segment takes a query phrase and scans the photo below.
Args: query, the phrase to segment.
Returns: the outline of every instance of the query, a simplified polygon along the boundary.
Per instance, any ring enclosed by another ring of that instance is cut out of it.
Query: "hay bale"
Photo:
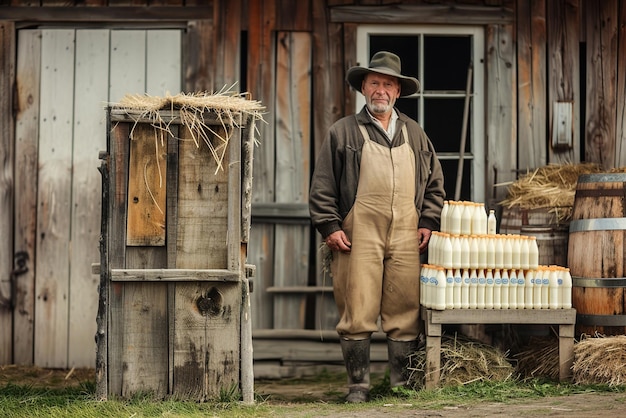
[[[572,369],[573,373],[573,382],[580,384],[606,384],[610,386],[617,386],[626,384],[626,335],[604,337],[599,335],[595,337],[587,337],[580,340],[574,347],[574,360]]]
[[[571,219],[571,211],[574,201],[578,177],[583,174],[591,174],[603,171],[601,166],[591,163],[582,163],[578,164],[551,164],[538,168],[533,171],[521,176],[507,187],[507,197],[499,203],[504,207],[509,208],[517,207],[526,210],[542,208],[546,208],[555,214],[559,223]]]
[[[527,345],[525,346],[516,354],[513,357],[517,359],[517,371],[524,377],[540,377],[558,380],[560,371],[558,339],[551,336],[543,337],[532,336],[529,340]]]
[[[441,346],[441,362],[440,385],[462,385],[481,380],[498,381],[504,381],[510,378],[515,371],[505,355],[498,349],[457,334],[453,337],[443,335]],[[408,368],[410,372],[407,385],[418,391],[425,386],[426,354],[424,348],[412,354],[409,358],[410,363]]]

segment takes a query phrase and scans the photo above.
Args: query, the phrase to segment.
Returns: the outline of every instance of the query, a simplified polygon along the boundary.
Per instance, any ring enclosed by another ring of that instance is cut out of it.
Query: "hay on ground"
[[[455,335],[454,337],[443,335],[441,345],[441,359],[440,384],[456,386],[484,380],[495,381],[504,381],[510,378],[516,372],[505,355],[498,349],[462,336]],[[412,354],[409,358],[410,363],[408,368],[410,373],[407,385],[418,390],[425,386],[426,354],[423,349]]]
[[[532,336],[524,347],[516,354],[513,357],[517,359],[517,370],[521,376],[530,378],[537,377],[548,378],[554,380],[558,380],[560,375],[559,352],[558,338],[551,336],[546,336],[540,337],[536,336]]]
[[[626,384],[626,336],[622,335],[605,337],[598,335],[599,336],[582,338],[574,347],[574,361],[572,369],[574,382],[580,384],[606,384],[610,386],[618,386]]]

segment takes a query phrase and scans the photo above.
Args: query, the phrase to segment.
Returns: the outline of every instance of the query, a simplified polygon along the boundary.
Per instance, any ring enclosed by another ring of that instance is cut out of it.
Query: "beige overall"
[[[382,330],[393,340],[405,341],[414,340],[418,337],[420,259],[419,261],[418,217],[415,205],[415,161],[414,154],[407,141],[406,128],[402,131],[404,142],[401,146],[390,148],[371,141],[365,129],[361,128],[365,139],[362,151],[359,179],[355,204],[344,220],[342,227],[352,244],[350,253],[333,252],[332,272],[333,276],[334,295],[341,318],[336,328],[339,335],[346,339],[355,340],[369,338],[371,333],[378,330],[377,321],[380,314]]]

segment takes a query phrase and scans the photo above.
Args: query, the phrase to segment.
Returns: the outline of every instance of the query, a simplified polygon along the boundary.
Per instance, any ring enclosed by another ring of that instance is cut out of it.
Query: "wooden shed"
[[[388,48],[402,57],[403,71],[420,79],[423,91],[398,103],[399,108],[420,122],[433,141],[445,171],[447,195],[452,196],[460,177],[461,199],[483,202],[495,209],[507,190],[500,185],[547,163],[597,162],[608,168],[626,165],[626,0],[292,0],[127,1],[91,0],[62,2],[0,1],[0,97],[0,217],[0,363],[34,364],[50,367],[93,366],[98,277],[91,272],[91,264],[98,260],[100,190],[97,155],[105,147],[103,103],[118,101],[125,93],[162,95],[168,92],[218,91],[232,86],[266,105],[265,124],[260,124],[254,164],[251,232],[247,263],[257,266],[251,301],[256,363],[263,358],[285,368],[281,344],[264,345],[279,338],[298,337],[327,341],[333,333],[336,317],[329,280],[321,271],[318,250],[319,238],[309,225],[307,198],[312,165],[328,128],[335,120],[360,108],[363,99],[344,82],[346,70],[356,64],[365,65],[374,51]],[[340,361],[340,351],[335,343],[325,353],[323,361]],[[294,359],[319,359],[297,350]],[[468,122],[462,151],[462,127],[465,116]],[[460,157],[464,161],[462,175],[457,177]]]

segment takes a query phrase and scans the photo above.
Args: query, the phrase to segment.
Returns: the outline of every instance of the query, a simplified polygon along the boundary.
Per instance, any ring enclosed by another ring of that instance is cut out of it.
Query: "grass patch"
[[[188,400],[165,399],[156,401],[150,394],[138,394],[130,399],[95,400],[95,382],[89,381],[65,388],[48,388],[8,383],[0,388],[0,416],[9,418],[18,417],[79,417],[83,418],[122,417],[258,417],[282,416],[316,417],[372,411],[391,411],[423,409],[433,410],[484,403],[521,404],[537,399],[568,395],[599,393],[625,394],[626,386],[615,387],[607,385],[577,385],[538,379],[522,380],[511,379],[501,382],[477,381],[469,384],[444,387],[429,391],[405,389],[392,390],[389,386],[388,375],[372,375],[372,401],[366,404],[350,405],[344,403],[346,376],[342,373],[323,372],[310,378],[292,379],[282,379],[270,382],[255,382],[255,405],[241,404],[236,388],[225,389],[216,400],[202,403]],[[291,390],[291,396],[280,395],[287,393],[287,389]]]

